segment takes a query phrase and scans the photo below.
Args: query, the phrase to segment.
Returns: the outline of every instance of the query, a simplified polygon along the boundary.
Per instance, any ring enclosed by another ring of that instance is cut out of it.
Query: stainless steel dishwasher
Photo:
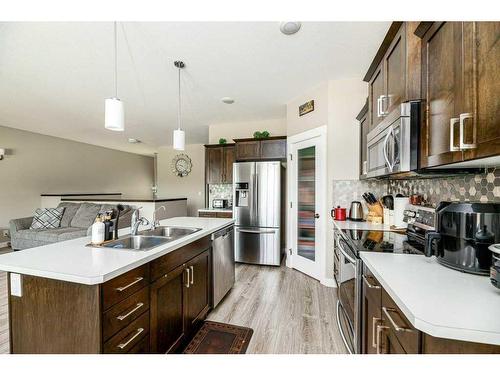
[[[234,238],[234,226],[232,225],[220,230],[212,234],[213,268],[213,305],[215,308],[233,286],[235,281]]]

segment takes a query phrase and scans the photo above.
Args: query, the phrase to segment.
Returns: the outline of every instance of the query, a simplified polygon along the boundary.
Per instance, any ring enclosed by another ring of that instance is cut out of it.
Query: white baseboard
[[[337,286],[336,282],[334,278],[323,278],[320,282],[321,284],[327,286],[327,287],[336,288]]]

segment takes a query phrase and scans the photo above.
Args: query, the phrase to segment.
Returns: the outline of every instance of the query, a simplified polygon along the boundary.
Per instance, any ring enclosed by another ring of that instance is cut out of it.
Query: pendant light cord
[[[178,130],[182,129],[181,128],[181,66],[179,66],[178,69]]]
[[[115,20],[114,25],[114,70],[115,76],[114,74],[115,82],[115,98],[118,98],[117,91],[118,93],[118,88],[117,69],[117,23]]]

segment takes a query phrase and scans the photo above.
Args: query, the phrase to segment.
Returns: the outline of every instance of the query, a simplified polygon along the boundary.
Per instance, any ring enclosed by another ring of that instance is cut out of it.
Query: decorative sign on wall
[[[188,155],[184,154],[178,154],[173,158],[171,166],[172,166],[172,172],[179,177],[184,177],[188,175],[191,171],[192,167],[192,162]]]
[[[311,100],[299,106],[299,116],[302,116],[313,111],[314,111],[314,100]]]

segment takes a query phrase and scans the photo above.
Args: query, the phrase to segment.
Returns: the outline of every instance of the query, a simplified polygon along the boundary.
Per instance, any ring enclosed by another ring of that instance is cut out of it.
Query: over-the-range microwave
[[[375,129],[368,133],[367,138],[367,177],[379,177],[408,172],[417,171],[419,167],[418,163],[420,142],[419,144],[421,123],[423,118],[421,101],[412,101],[403,103],[389,114]]]

